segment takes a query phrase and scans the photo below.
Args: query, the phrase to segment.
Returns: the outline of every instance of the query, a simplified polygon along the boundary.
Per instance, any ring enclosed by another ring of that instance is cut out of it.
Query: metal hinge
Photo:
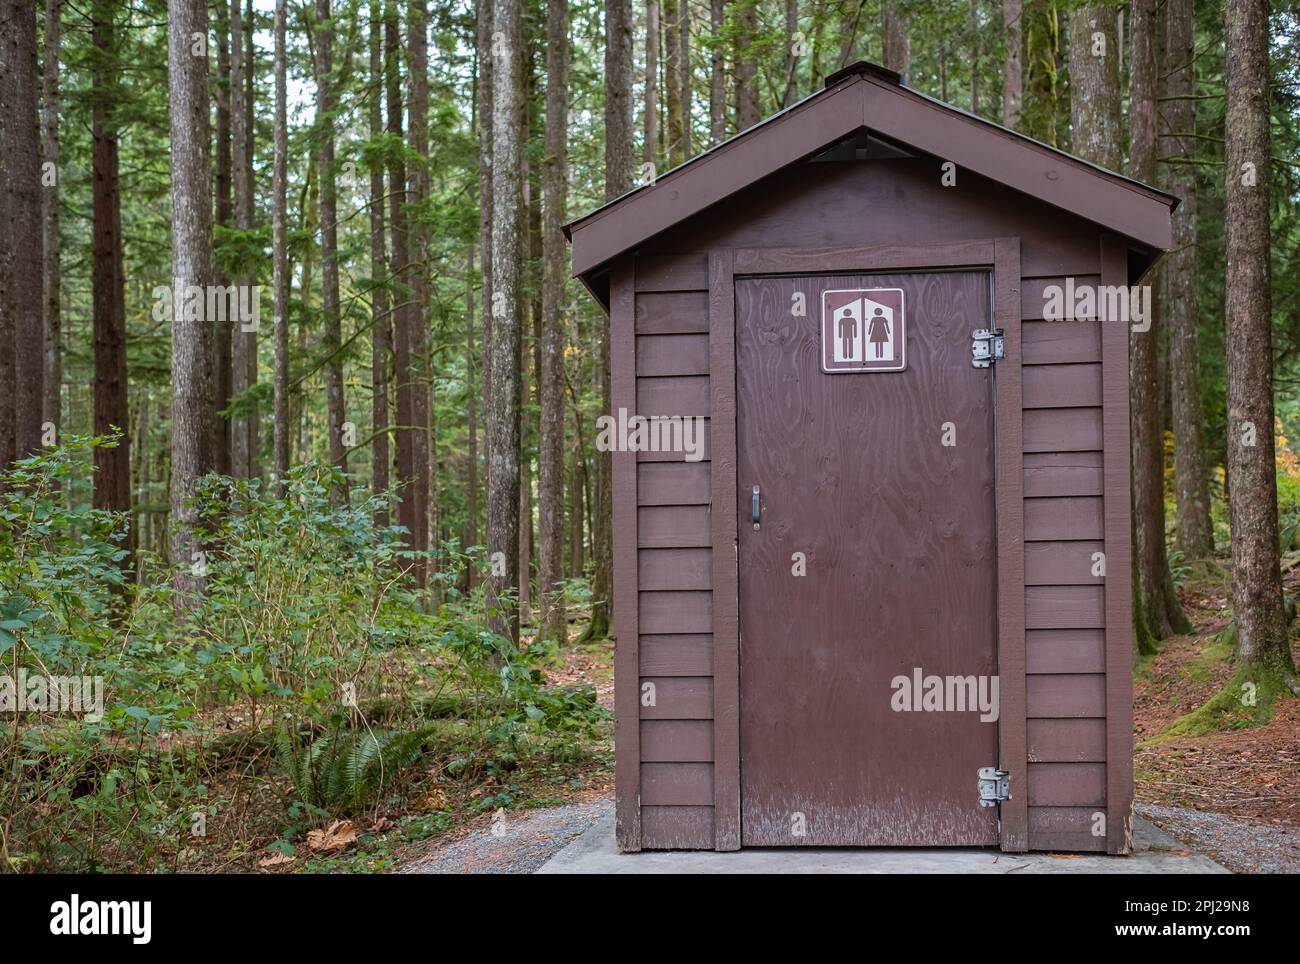
[[[979,768],[978,774],[979,802],[980,807],[994,807],[1010,798],[1009,787],[1009,772],[991,767]]]
[[[975,368],[988,368],[992,363],[1003,359],[1005,355],[1004,334],[1002,329],[977,329],[972,334],[972,363]]]

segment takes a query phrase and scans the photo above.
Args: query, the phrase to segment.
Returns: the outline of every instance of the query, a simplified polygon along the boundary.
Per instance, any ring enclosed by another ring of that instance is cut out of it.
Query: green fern
[[[428,724],[411,731],[379,730],[352,731],[336,728],[304,745],[296,734],[283,730],[277,735],[277,753],[282,767],[292,780],[298,797],[303,801],[338,814],[361,808],[381,790],[419,760],[435,727]]]

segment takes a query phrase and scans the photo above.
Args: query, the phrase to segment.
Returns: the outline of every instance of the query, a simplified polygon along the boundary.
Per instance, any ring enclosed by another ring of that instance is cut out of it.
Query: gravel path
[[[1242,820],[1217,814],[1175,807],[1139,804],[1136,810],[1157,827],[1186,842],[1191,849],[1208,854],[1236,873],[1300,873],[1300,828]]]
[[[507,813],[500,830],[478,830],[456,842],[447,844],[402,868],[401,873],[448,874],[476,873],[495,874],[531,874],[567,844],[581,834],[600,818],[613,810],[613,801]]]
[[[506,814],[502,832],[481,829],[407,864],[400,872],[409,874],[532,873],[575,838],[613,810],[613,801],[606,801]],[[1158,828],[1186,842],[1191,850],[1208,854],[1236,873],[1300,873],[1300,828],[1259,823],[1182,808],[1139,804],[1136,810]]]

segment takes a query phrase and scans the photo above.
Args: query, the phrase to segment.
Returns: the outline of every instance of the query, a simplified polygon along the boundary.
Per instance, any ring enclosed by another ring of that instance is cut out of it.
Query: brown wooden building
[[[859,63],[828,78],[824,90],[570,225],[574,272],[610,311],[613,413],[650,419],[614,433],[614,574],[618,841],[622,850],[797,845],[998,845],[1005,850],[1129,851],[1131,834],[1132,758],[1128,336],[1121,300],[1171,242],[1172,197],[914,92],[886,69]],[[1086,320],[1046,321],[1063,291]],[[702,449],[688,452],[693,427],[702,430]],[[1073,299],[1092,289],[1098,305]]]

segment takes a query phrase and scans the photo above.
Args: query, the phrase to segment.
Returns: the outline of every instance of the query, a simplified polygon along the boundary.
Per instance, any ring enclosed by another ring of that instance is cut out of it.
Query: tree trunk
[[[115,448],[95,448],[94,507],[114,512],[128,512],[131,500],[128,380],[126,346],[125,283],[122,250],[117,132],[109,126],[109,113],[118,94],[114,80],[118,63],[112,5],[98,0],[92,8],[92,42],[96,53],[91,73],[92,95],[92,219],[92,284],[94,359],[94,435],[101,436],[120,431],[122,438]]]
[[[981,67],[981,36],[978,0],[970,0],[969,4],[971,39],[971,55],[970,106],[971,113],[980,115],[980,88],[979,84]]]
[[[343,471],[347,472],[347,447],[344,440],[346,422],[341,339],[340,290],[338,271],[337,210],[337,190],[335,180],[334,111],[332,46],[333,26],[329,0],[315,0],[315,25],[316,59],[315,68],[317,119],[320,140],[318,145],[322,284],[323,348],[326,355],[325,370],[328,442],[331,463]],[[347,486],[346,480],[334,497],[346,500]]]
[[[735,48],[734,69],[737,107],[737,131],[743,131],[757,124],[761,118],[759,109],[757,56],[754,47],[758,31],[757,0],[741,0],[738,29]]]
[[[539,638],[566,640],[565,614],[556,592],[563,576],[564,514],[564,448],[565,424],[563,308],[566,276],[566,242],[562,232],[566,211],[566,146],[569,55],[568,0],[548,0],[547,79],[543,184],[543,260],[540,410],[539,475]]]
[[[1169,159],[1167,188],[1182,200],[1173,214],[1173,249],[1165,258],[1165,303],[1169,328],[1168,364],[1174,445],[1174,469],[1177,512],[1176,542],[1188,559],[1210,558],[1214,549],[1210,510],[1201,381],[1196,279],[1197,211],[1195,166],[1195,95],[1194,0],[1170,0],[1166,8],[1166,59],[1168,66],[1164,112],[1168,133],[1162,144],[1162,154]]]
[[[475,270],[475,247],[472,243],[468,248],[466,275],[466,347],[465,356],[467,415],[467,438],[466,523],[463,550],[478,545],[479,537],[478,517],[479,505],[478,491],[479,485],[478,398],[474,374],[478,364],[475,355],[476,316],[474,274]],[[472,589],[476,580],[475,565],[468,565],[465,574],[466,589]]]
[[[663,67],[667,121],[665,152],[668,168],[674,167],[685,161],[684,141],[685,127],[681,95],[682,71],[681,40],[681,25],[684,3],[677,0],[663,0],[663,31],[665,46]]]
[[[176,290],[203,289],[212,282],[212,228],[206,3],[202,0],[168,0],[168,75],[170,115],[172,278]],[[171,532],[170,545],[180,608],[192,602],[189,595],[202,589],[202,569],[195,565],[198,548],[193,531],[197,518],[195,509],[187,504],[198,478],[212,468],[212,424],[215,417],[212,380],[213,337],[211,325],[202,318],[190,317],[174,299],[172,317],[172,387],[170,512]]]
[[[1119,87],[1119,52],[1117,8],[1105,6],[1084,6],[1069,14],[1069,75],[1071,91],[1072,145],[1077,155],[1112,171],[1120,170],[1123,158],[1123,144]]]
[[[1004,41],[1004,54],[1002,64],[1002,125],[1013,129],[1018,126],[1024,91],[1023,61],[1024,49],[1023,22],[1023,0],[1002,0],[1002,10]]]
[[[387,253],[385,241],[384,174],[382,162],[375,160],[369,170],[369,219],[371,250],[372,348],[372,402],[371,411],[372,433],[372,494],[381,498],[388,490],[391,455],[389,441],[389,369],[391,362],[391,324],[389,312]],[[372,95],[367,98],[368,132],[372,141],[380,138],[383,132],[382,100],[379,94],[383,84],[382,42],[383,21],[381,0],[369,0],[369,82]],[[380,527],[390,524],[387,503],[375,513],[375,524]]]
[[[41,159],[37,73],[37,38],[36,3],[7,0],[0,5],[0,23],[4,24],[0,55],[0,155],[4,160],[4,174],[0,179],[4,197],[0,204],[2,258],[7,265],[0,272],[8,275],[0,284],[0,311],[6,331],[0,329],[0,356],[8,356],[0,364],[0,393],[11,408],[8,439],[0,442],[0,464],[38,452],[42,446],[44,403],[44,322],[45,304],[42,287],[42,240],[31,236],[42,224],[40,175]]]
[[[1137,570],[1143,608],[1151,635],[1159,639],[1191,628],[1173,591],[1166,545],[1164,499],[1163,392],[1158,367],[1159,339],[1164,320],[1163,299],[1154,298],[1155,316],[1148,330],[1130,332],[1131,461],[1135,534],[1133,563]],[[1155,49],[1157,33],[1156,0],[1134,0],[1131,5],[1130,40],[1129,176],[1145,183],[1153,183],[1156,173],[1157,70]]]
[[[274,381],[274,470],[276,480],[282,492],[290,461],[289,365],[289,343],[288,320],[290,282],[287,249],[287,104],[286,49],[286,0],[277,0],[275,11],[275,81],[272,244],[273,260],[275,372]]]
[[[404,339],[409,368],[398,373],[399,385],[405,384],[410,394],[411,431],[399,434],[399,447],[405,442],[411,446],[410,460],[414,471],[411,485],[420,494],[420,513],[417,545],[423,550],[437,547],[437,507],[433,441],[432,373],[428,324],[429,233],[427,222],[423,218],[408,222],[411,268],[406,278],[411,290],[409,309],[403,316],[402,330],[394,338]],[[408,203],[423,207],[430,190],[428,127],[429,103],[428,69],[427,0],[412,0],[408,3],[409,99],[409,146],[414,155]],[[417,567],[417,575],[422,585],[426,582],[431,562]]]
[[[691,62],[691,9],[689,0],[681,0],[679,23],[679,46],[682,128],[681,149],[683,160],[692,156],[692,86],[693,74]]]
[[[479,207],[479,237],[482,327],[482,391],[483,409],[486,414],[490,392],[488,364],[492,317],[491,290],[492,167],[491,162],[492,136],[492,107],[493,91],[491,39],[492,35],[492,3],[482,3],[478,5],[476,24],[476,60],[478,71],[476,82],[476,122],[480,156],[479,173],[480,202]],[[474,496],[476,509],[478,493]]]
[[[412,305],[410,249],[412,238],[407,219],[407,171],[403,154],[392,152],[389,163],[389,217],[391,236],[392,277],[395,281],[392,310],[396,431],[395,436],[397,479],[399,490],[398,523],[406,529],[410,548],[419,551],[425,547],[423,532],[426,519],[425,492],[417,483],[416,444],[413,439],[415,419],[411,381],[410,329]],[[385,5],[385,33],[387,132],[394,143],[404,142],[400,61],[402,48],[397,4],[390,0]],[[411,573],[417,584],[422,584],[424,568],[419,562],[411,564]]]
[[[865,4],[860,0],[856,3],[850,2],[843,11],[840,24],[841,41],[838,65],[841,69],[854,61],[857,33]]]
[[[1269,0],[1235,0],[1226,7],[1226,106],[1225,161],[1227,177],[1225,311],[1227,347],[1227,451],[1232,490],[1229,506],[1232,541],[1233,607],[1237,631],[1236,657],[1245,667],[1260,665],[1294,674],[1284,610],[1279,562],[1272,370],[1273,362],[1270,275],[1270,222],[1271,154],[1269,95]]]
[[[883,53],[885,64],[889,69],[894,70],[906,77],[910,70],[911,51],[908,29],[908,16],[895,0],[885,0],[883,7],[883,32],[884,36]]]
[[[59,122],[60,97],[59,74],[60,23],[62,0],[46,0],[43,83],[43,104],[42,186],[44,326],[43,421],[57,428],[61,425],[62,354],[59,187],[57,182],[60,157]]]
[[[726,0],[711,0],[710,11],[710,21],[712,36],[710,68],[710,136],[711,146],[715,146],[726,139],[726,92],[724,48],[721,39],[725,21],[725,8]]]
[[[494,90],[492,118],[493,148],[492,300],[493,327],[489,361],[492,390],[488,410],[488,480],[487,547],[493,566],[488,583],[489,626],[508,639],[518,642],[518,612],[504,598],[518,581],[520,479],[519,462],[520,417],[519,404],[519,365],[524,293],[521,289],[521,82],[521,16],[519,0],[494,0],[493,86]]]
[[[795,35],[798,31],[798,7],[797,0],[785,0],[785,35],[786,49],[785,86],[781,101],[781,108],[788,107],[794,103],[797,97],[797,77],[799,58],[796,51]]]
[[[575,437],[572,454],[570,500],[568,574],[574,578],[582,578],[584,571],[584,502],[583,495],[586,482],[584,473],[583,452],[580,440]]]
[[[223,229],[233,227],[232,128],[231,118],[232,88],[231,84],[232,68],[230,37],[232,26],[229,7],[219,2],[215,7],[217,51],[216,88],[214,92],[216,129],[215,169],[215,224]],[[233,395],[232,324],[227,318],[212,319],[215,354],[213,361],[216,416],[213,423],[213,457],[215,470],[222,475],[232,475],[232,453],[233,431],[229,418],[221,413],[229,407]],[[223,288],[231,283],[224,270],[214,264],[214,281]]]
[[[607,43],[605,53],[605,193],[608,201],[630,190],[632,179],[632,121],[630,108],[632,84],[632,20],[630,0],[605,0]],[[596,499],[593,508],[593,553],[594,559],[592,616],[583,639],[600,639],[608,636],[614,617],[612,593],[612,461],[609,451],[597,455]],[[611,410],[609,334],[607,324],[598,324],[596,352],[599,358],[598,372],[601,385],[602,412]]]
[[[138,560],[142,558],[139,552],[148,550],[151,544],[150,537],[151,528],[150,521],[153,510],[151,505],[150,414],[151,399],[147,390],[141,391],[136,428],[137,456],[136,461],[137,473],[136,505],[133,528]],[[138,563],[136,567],[136,579],[138,584],[144,585],[145,574],[143,564]]]
[[[241,23],[240,0],[231,0],[230,9],[231,38],[230,111],[232,125],[235,228],[242,232],[252,231],[253,223],[253,187],[251,161],[253,146],[246,84],[254,68],[243,47],[245,25],[251,38],[252,25]],[[230,461],[232,474],[239,478],[252,478],[258,476],[258,417],[255,402],[246,395],[256,387],[257,369],[256,321],[246,324],[236,317],[231,325],[231,394],[241,400],[242,413],[230,421]],[[252,288],[252,278],[242,268],[235,279],[237,290],[242,292]]]
[[[660,11],[658,0],[646,0],[645,76],[643,121],[644,132],[643,161],[657,170],[659,153],[658,114],[658,64],[660,33]]]

